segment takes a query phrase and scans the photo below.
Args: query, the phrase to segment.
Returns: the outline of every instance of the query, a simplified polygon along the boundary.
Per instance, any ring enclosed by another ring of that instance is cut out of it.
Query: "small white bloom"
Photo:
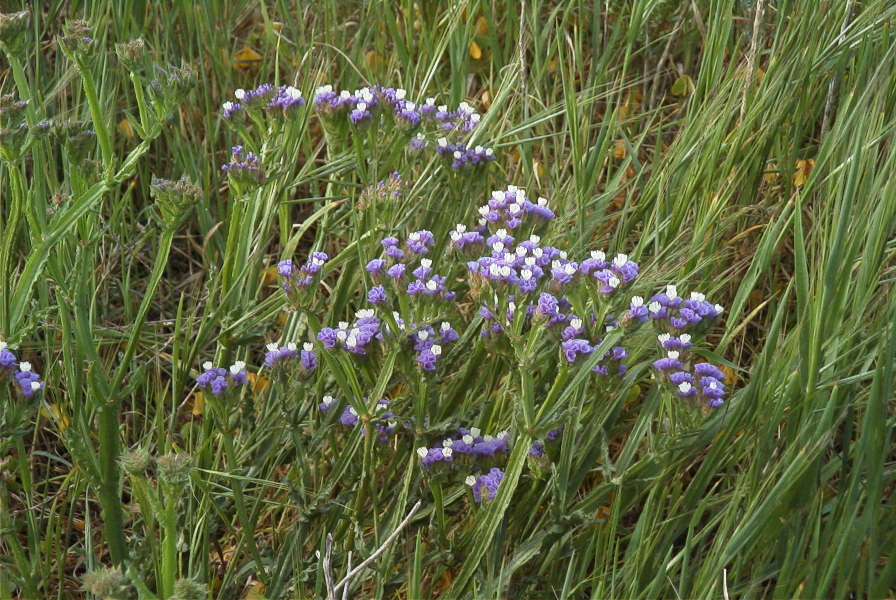
[[[29,363],[31,362],[23,361],[19,363],[19,370],[22,372],[30,372],[32,369],[32,365]]]
[[[679,359],[679,352],[676,350],[669,350],[667,353],[668,358],[675,360]]]
[[[480,428],[475,427],[471,427],[473,428],[470,428],[470,436],[471,434],[474,438],[480,436],[481,432]]]
[[[451,324],[447,321],[443,321],[440,326],[440,329],[445,332],[446,332],[451,329]]]
[[[678,386],[679,391],[683,394],[686,394],[690,392],[692,388],[692,384],[686,381],[682,381]]]
[[[36,381],[32,381],[31,380],[30,385],[32,391],[35,392],[41,389],[42,385],[41,382]]]
[[[349,325],[350,324],[346,321],[339,321],[338,324],[338,328],[341,329],[348,329]]]
[[[723,312],[724,312],[724,308],[722,305],[718,304],[717,303],[714,307],[715,311],[720,314]]]
[[[430,268],[432,264],[432,260],[428,258],[422,258],[420,262],[421,266],[425,268]]]
[[[400,100],[405,99],[407,93],[405,89],[401,88],[397,88],[395,91],[395,97]]]
[[[416,451],[418,455],[421,459],[426,457],[428,454],[428,448],[426,447],[420,446]]]
[[[311,352],[314,348],[313,343],[309,342],[305,342],[304,344],[303,342],[303,350],[307,352]],[[295,344],[290,344],[293,346],[292,350],[295,350]]]
[[[231,364],[230,370],[231,374],[235,376],[241,372],[245,367],[245,361],[236,361],[232,366]]]
[[[270,351],[276,351],[279,349],[279,345],[276,343],[270,343],[266,345],[267,350]]]
[[[618,254],[613,261],[614,265],[620,268],[624,266],[628,261],[628,256],[625,254]]]
[[[470,475],[465,478],[465,484],[470,487],[471,487],[475,486],[477,479],[474,475]]]
[[[696,292],[691,292],[690,297],[690,299],[696,301],[700,302],[705,300],[705,295],[699,292],[694,291]]]
[[[448,143],[447,139],[445,137],[441,137],[436,140],[439,147],[443,147],[441,148],[447,147]]]
[[[451,447],[447,447],[442,449],[442,454],[445,459],[449,458],[453,455],[453,451]]]
[[[691,335],[686,333],[683,333],[679,336],[679,340],[684,344],[690,343],[691,339]]]
[[[345,342],[348,336],[348,333],[344,330],[340,330],[336,332],[336,336],[337,340],[341,342]]]
[[[210,361],[207,361],[203,362],[202,366],[204,370],[211,370],[213,367],[213,363]]]
[[[447,438],[442,441],[442,446],[447,448],[452,446],[454,442],[454,440],[450,438]]]
[[[331,395],[325,395],[322,399],[322,404],[323,404],[328,407],[335,403],[335,398]]]
[[[434,280],[430,280],[426,282],[425,287],[428,291],[434,292],[438,289],[438,285],[436,281]]]
[[[644,301],[643,297],[637,296],[633,296],[631,300],[631,306],[634,307],[639,307],[644,305]]]
[[[234,97],[238,99],[236,100],[243,101],[246,95],[246,91],[241,88],[239,88],[234,91]]]
[[[469,445],[473,444],[475,435],[467,434],[462,437],[462,441],[466,444]]]
[[[674,285],[670,284],[671,285],[667,285],[665,295],[670,298],[674,298],[678,296],[677,289],[678,288]]]
[[[657,336],[658,341],[662,344],[671,339],[671,335],[668,333],[662,333]]]
[[[428,331],[426,330],[420,330],[417,335],[419,341],[424,341],[428,339],[429,335]]]
[[[605,261],[606,257],[605,253],[602,251],[598,250],[590,251],[590,255],[592,259],[599,261]]]
[[[571,319],[569,325],[574,329],[581,329],[583,324],[582,320],[580,318],[576,317],[576,318]]]
[[[648,303],[648,311],[655,314],[660,312],[662,308],[662,306],[659,302],[655,301]]]

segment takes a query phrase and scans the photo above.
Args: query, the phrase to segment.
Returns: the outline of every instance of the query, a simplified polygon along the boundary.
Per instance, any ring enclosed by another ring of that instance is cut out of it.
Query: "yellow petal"
[[[475,60],[480,60],[482,56],[482,51],[478,44],[474,41],[471,41],[469,49],[469,53],[471,57]]]

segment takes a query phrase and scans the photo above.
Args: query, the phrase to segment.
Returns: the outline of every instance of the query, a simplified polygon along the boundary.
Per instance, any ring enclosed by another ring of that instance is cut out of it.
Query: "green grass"
[[[202,582],[211,598],[326,598],[327,535],[335,581],[375,552],[420,499],[421,506],[393,542],[348,585],[351,597],[426,598],[888,597],[896,594],[893,413],[896,354],[896,141],[895,8],[887,1],[802,3],[735,0],[519,3],[468,0],[456,3],[216,2],[165,6],[160,3],[50,3],[28,19],[20,48],[3,47],[0,92],[31,101],[20,113],[0,112],[0,337],[43,376],[46,388],[29,401],[0,380],[0,598],[83,598],[86,574],[122,566],[127,587],[141,598],[184,597],[181,577]],[[468,319],[461,340],[447,347],[435,375],[422,376],[410,353],[388,346],[370,361],[320,351],[321,367],[311,379],[259,368],[266,342],[312,340],[319,327],[350,319],[372,284],[361,267],[380,253],[378,239],[424,228],[436,234],[436,270],[448,263],[447,235],[456,223],[469,223],[491,191],[512,184],[547,198],[559,217],[539,233],[577,259],[598,248],[630,254],[642,270],[631,292],[649,296],[668,283],[703,292],[727,309],[706,333],[701,353],[730,368],[726,405],[714,411],[689,410],[652,376],[648,334],[634,334],[629,374],[611,382],[559,363],[555,344],[516,322],[505,342],[482,342],[474,299],[464,294],[458,310],[408,302],[400,308],[419,322]],[[372,83],[405,88],[413,100],[433,96],[452,107],[466,100],[484,115],[472,140],[495,149],[499,159],[473,176],[456,174],[429,155],[407,156],[401,135],[348,135],[303,109],[296,118],[234,126],[220,117],[221,103],[263,82],[296,85],[309,101],[320,84],[350,90]],[[460,472],[424,472],[414,449],[473,424],[488,432],[509,430],[516,443],[498,462],[506,477],[494,502],[475,505]],[[380,396],[415,425],[383,445],[316,408],[326,392],[366,413]],[[285,257],[301,264],[312,249],[331,255],[316,295],[291,302],[263,274]],[[205,359],[224,366],[241,359],[270,384],[227,396],[197,395],[194,382]],[[262,154],[268,179],[262,186],[240,184],[219,171],[236,143]],[[151,190],[152,176],[193,181],[203,193],[185,206]],[[360,205],[365,189],[399,168],[404,182],[400,200]],[[95,42],[88,54],[58,40],[65,22],[85,18]],[[528,443],[563,425],[545,466],[527,458]],[[192,64],[196,81],[158,93],[148,83]],[[145,56],[129,69],[117,60],[114,45],[143,37]],[[15,118],[32,126],[50,118],[54,133],[25,136],[8,129]],[[243,69],[234,56],[248,46],[262,58]]]

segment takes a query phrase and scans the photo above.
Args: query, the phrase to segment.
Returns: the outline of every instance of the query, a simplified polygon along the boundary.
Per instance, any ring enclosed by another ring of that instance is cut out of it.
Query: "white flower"
[[[279,349],[279,345],[276,343],[270,343],[266,345],[267,350],[272,351],[276,351]]]
[[[32,365],[28,362],[24,361],[19,363],[19,370],[22,372],[30,372],[32,368]]]
[[[667,285],[665,295],[670,298],[674,298],[678,296],[677,289],[678,288],[674,285],[670,284],[671,285]]]
[[[207,361],[203,362],[202,366],[204,370],[211,370],[213,367],[213,363],[210,361]]]
[[[428,448],[426,447],[419,447],[416,451],[418,455],[421,459],[426,457],[428,454]]]
[[[246,91],[241,88],[239,88],[234,91],[234,97],[238,99],[236,100],[243,101],[246,95]]]
[[[303,343],[303,350],[307,352],[312,352],[314,347],[313,344],[314,343],[307,342]],[[295,344],[290,344],[293,346],[292,350],[296,349],[295,348]]]
[[[599,261],[605,261],[606,257],[605,253],[602,251],[598,250],[590,251],[590,255],[592,259]]]
[[[471,487],[475,486],[477,479],[474,475],[470,475],[465,478],[465,483],[466,485]]]
[[[472,435],[475,439],[475,437],[479,437],[481,433],[480,429],[476,427],[472,427],[471,429],[470,427],[470,435]]]
[[[421,266],[425,268],[430,268],[432,264],[432,260],[428,258],[422,258],[420,262]]]
[[[631,300],[631,306],[634,307],[639,307],[644,305],[644,301],[643,297],[639,296],[633,296]]]

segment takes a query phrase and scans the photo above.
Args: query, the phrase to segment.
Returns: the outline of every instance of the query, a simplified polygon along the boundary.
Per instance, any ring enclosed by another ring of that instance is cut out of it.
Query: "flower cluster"
[[[432,447],[421,446],[417,450],[422,466],[427,469],[440,462],[453,462],[457,456],[468,456],[474,459],[481,458],[493,458],[498,453],[509,453],[509,433],[501,432],[494,436],[488,435],[482,435],[480,430],[474,427],[469,429],[463,428],[458,429],[458,434],[453,437],[445,438],[440,445]]]
[[[222,106],[222,116],[226,119],[232,119],[236,115],[242,113],[247,109],[258,108],[265,110],[279,110],[286,112],[294,108],[305,106],[305,101],[297,88],[289,85],[274,86],[269,83],[263,83],[253,90],[238,89],[234,91],[235,101],[225,101]]]
[[[241,361],[237,361],[228,368],[218,367],[214,367],[212,362],[207,361],[202,364],[203,372],[196,379],[197,385],[201,388],[209,391],[214,395],[219,396],[226,392],[229,388],[233,388],[248,383],[248,377],[245,368],[245,362]]]
[[[370,420],[374,426],[380,442],[384,443],[388,441],[388,437],[394,434],[398,426],[395,414],[388,407],[388,399],[380,399],[374,408],[374,412]],[[353,428],[359,425],[360,419],[357,410],[349,403],[341,414],[339,420],[342,425]],[[325,395],[318,407],[322,413],[328,412],[338,401],[331,395]],[[364,398],[362,402],[366,403],[368,399]]]
[[[313,281],[315,276],[319,274],[330,257],[324,252],[312,252],[302,267],[297,269],[293,261],[288,259],[279,262],[277,266],[283,289],[288,292],[296,288],[306,287],[310,286]]]
[[[489,472],[478,476],[471,475],[466,478],[465,483],[471,487],[475,502],[480,503],[483,499],[492,500],[496,497],[500,483],[503,480],[504,474],[498,467],[492,467]]]
[[[8,347],[7,343],[0,341],[0,374],[5,373],[12,377],[23,396],[30,398],[44,387],[44,383],[36,372],[33,371],[32,366],[29,362],[23,361],[19,362],[16,356]]]
[[[354,323],[340,322],[336,328],[324,327],[318,333],[317,338],[323,345],[325,349],[329,350],[339,347],[359,356],[367,356],[367,347],[373,340],[382,338],[380,327],[381,322],[372,309],[362,309],[357,311]]]
[[[317,356],[314,350],[314,345],[309,342],[304,343],[300,352],[296,343],[291,342],[283,346],[273,343],[267,345],[264,361],[264,367],[271,368],[280,363],[292,359],[299,355],[301,368],[307,372],[313,372],[317,367],[318,363]]]
[[[433,272],[431,259],[422,257],[416,267],[410,261],[416,257],[428,254],[434,242],[433,233],[427,230],[420,230],[409,233],[403,250],[399,238],[392,236],[382,239],[383,255],[368,262],[365,268],[377,284],[383,281],[390,280],[396,288],[411,296],[441,297],[446,300],[452,300],[456,293],[446,288],[446,278]],[[388,299],[383,285],[377,285],[368,294],[368,300],[374,304],[380,304]],[[410,274],[413,278],[408,277],[408,268],[411,268]]]
[[[221,171],[227,173],[235,179],[242,181],[258,183],[264,180],[264,174],[261,167],[259,157],[254,153],[250,151],[245,151],[242,145],[236,145],[231,148],[231,161],[221,166]]]
[[[653,366],[657,371],[661,372],[666,380],[673,385],[678,396],[682,398],[696,398],[715,408],[721,406],[726,392],[724,384],[724,373],[717,367],[707,362],[699,362],[690,367],[691,358],[689,351],[691,347],[691,336],[686,333],[682,333],[677,336],[667,333],[657,335],[661,347],[667,352],[664,357],[653,362]]]

